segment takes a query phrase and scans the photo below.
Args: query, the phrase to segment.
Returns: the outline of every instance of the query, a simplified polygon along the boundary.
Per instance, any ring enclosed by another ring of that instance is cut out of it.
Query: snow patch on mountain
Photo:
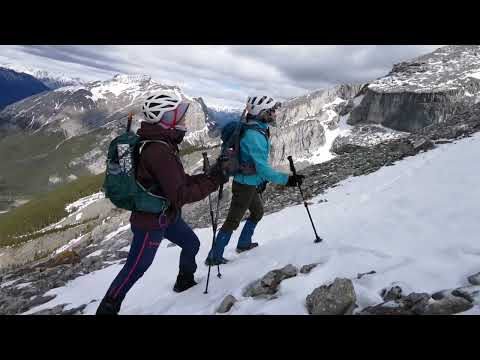
[[[305,161],[311,164],[318,164],[330,160],[336,156],[331,150],[334,142],[339,136],[348,136],[351,132],[353,127],[346,123],[348,116],[341,116],[337,126],[331,131],[328,126],[324,126],[325,132],[325,144],[316,150],[312,152],[310,156],[302,158],[298,158],[297,161]],[[329,110],[329,117],[326,122],[333,120],[337,115],[333,110]]]
[[[65,211],[68,213],[79,211],[99,200],[105,198],[105,196],[103,192],[99,192],[80,199],[74,202],[69,204],[65,207]]]

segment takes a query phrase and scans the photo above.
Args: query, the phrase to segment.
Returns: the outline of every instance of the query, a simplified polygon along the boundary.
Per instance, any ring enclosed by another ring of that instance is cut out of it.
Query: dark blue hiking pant
[[[194,274],[197,268],[195,257],[199,250],[200,244],[198,238],[191,228],[185,223],[181,217],[178,217],[175,223],[170,224],[166,229],[149,231],[148,232],[137,229],[132,226],[132,230],[134,235],[127,260],[123,267],[110,286],[106,296],[111,298],[117,303],[121,303],[130,289],[151,265],[161,241],[165,238],[179,246],[182,250],[180,256],[179,272]]]

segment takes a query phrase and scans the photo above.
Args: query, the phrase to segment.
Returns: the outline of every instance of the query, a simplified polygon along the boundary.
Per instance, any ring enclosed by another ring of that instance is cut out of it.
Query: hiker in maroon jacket
[[[178,152],[178,146],[182,141],[187,130],[185,126],[185,115],[189,105],[174,94],[162,93],[148,98],[142,108],[145,119],[137,133],[143,140],[156,140],[146,143],[140,150],[137,168],[137,181],[147,189],[156,184],[159,190],[151,192],[169,199],[170,206],[164,215],[132,211],[130,222],[134,236],[126,263],[112,283],[97,310],[97,314],[118,314],[122,302],[129,290],[150,266],[162,239],[166,238],[181,248],[179,271],[173,291],[182,292],[195,285],[194,274],[197,268],[195,257],[198,252],[200,244],[196,235],[181,217],[181,209],[183,205],[201,200],[219,188],[219,184],[227,182],[218,166],[214,165],[208,174],[190,175],[185,174]]]

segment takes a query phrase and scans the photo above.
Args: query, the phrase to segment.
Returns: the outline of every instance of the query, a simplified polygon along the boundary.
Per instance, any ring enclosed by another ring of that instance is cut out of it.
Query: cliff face
[[[362,87],[361,83],[353,85],[341,85],[330,89],[318,91],[285,102],[278,113],[277,126],[272,128],[272,139],[271,160],[273,165],[285,164],[287,155],[291,155],[300,160],[309,160],[315,162],[327,160],[331,157],[330,149],[335,137],[341,133],[340,115],[350,112],[353,99]]]
[[[348,121],[349,125],[364,124],[380,124],[395,130],[408,131],[416,130],[432,124],[441,123],[453,115],[466,110],[480,101],[480,46],[445,46],[430,54],[425,55],[407,62],[396,64],[388,75],[370,84],[361,103],[352,111]]]

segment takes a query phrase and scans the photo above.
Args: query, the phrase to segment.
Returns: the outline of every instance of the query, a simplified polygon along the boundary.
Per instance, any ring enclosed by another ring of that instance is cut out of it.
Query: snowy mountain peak
[[[20,64],[4,63],[6,64],[0,64],[0,67],[2,67],[13,70],[20,73],[24,73],[32,76],[36,78],[42,82],[46,86],[51,89],[56,89],[60,87],[72,85],[78,85],[85,84],[86,81],[77,77],[71,77],[61,72],[49,71],[43,69],[39,69],[31,66],[27,66]]]
[[[412,60],[395,64],[391,72],[386,76],[370,84],[369,88],[378,92],[411,92],[415,93],[438,92],[453,90],[462,90],[477,85],[480,79],[480,46],[477,45],[465,46],[454,45],[442,47],[429,54],[423,55]]]
[[[116,74],[113,78],[114,81],[125,83],[137,83],[150,82],[151,80],[151,76],[144,74]]]

